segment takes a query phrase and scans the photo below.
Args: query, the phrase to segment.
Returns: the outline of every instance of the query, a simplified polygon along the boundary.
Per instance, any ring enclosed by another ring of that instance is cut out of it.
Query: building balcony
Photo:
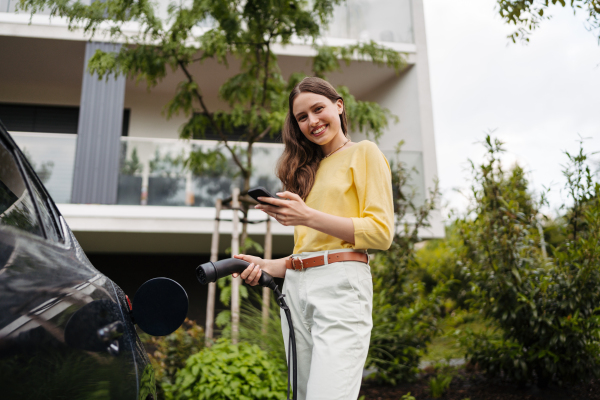
[[[71,194],[77,135],[21,132],[11,132],[12,137],[23,151],[40,177],[84,249],[93,252],[142,253],[209,253],[211,238],[214,228],[216,199],[230,196],[232,187],[241,183],[230,156],[224,151],[224,162],[221,170],[199,175],[193,173],[182,164],[191,152],[201,149],[206,152],[219,146],[218,141],[209,141],[127,137],[122,137],[117,196],[116,204],[109,205],[89,204],[71,204]],[[280,183],[275,177],[275,165],[283,149],[282,144],[260,143],[253,145],[254,165],[251,186],[264,186],[274,193],[280,189]],[[274,223],[272,227],[274,249],[282,253],[290,252],[293,245],[293,228]],[[220,249],[221,254],[230,246],[231,220],[233,211],[229,210],[222,213]],[[264,223],[256,223],[248,226],[248,233],[257,241],[262,242],[265,229]],[[266,221],[266,215],[258,210],[250,210],[248,218],[252,221]],[[245,143],[237,143],[238,151],[244,152]]]
[[[11,132],[12,136],[28,158],[86,251],[134,253],[209,253],[210,240],[214,227],[216,199],[229,197],[233,188],[241,183],[235,166],[228,152],[223,148],[224,161],[220,170],[197,174],[185,167],[183,162],[191,152],[201,150],[205,153],[222,145],[218,141],[198,140],[185,141],[177,139],[121,137],[120,160],[116,203],[109,205],[87,204],[70,204],[77,135],[21,132]],[[254,145],[252,186],[264,186],[272,192],[280,190],[280,182],[275,176],[275,165],[284,148],[281,144],[259,143]],[[423,158],[421,152],[407,151],[401,153],[399,159],[411,173],[408,190],[414,190],[416,203],[421,203],[425,197],[425,182],[423,178]],[[291,252],[293,245],[293,228],[274,223],[272,227],[275,249],[282,254]],[[231,222],[223,221],[220,225],[220,251],[224,253],[230,244]],[[265,228],[263,223],[248,226],[248,233],[257,241],[262,242]],[[266,221],[266,216],[257,210],[249,210],[249,220]],[[437,237],[441,234],[437,232],[423,232],[423,237]],[[393,152],[383,151],[393,164],[396,157]],[[225,211],[222,217],[226,220],[232,218],[232,211]],[[238,142],[238,151],[243,152],[246,144]]]
[[[216,199],[229,197],[233,186],[242,186],[238,170],[227,149],[216,141],[195,140],[187,141],[174,139],[128,137],[122,137],[116,205],[129,205],[214,207]],[[11,132],[12,136],[30,161],[56,203],[71,203],[71,194],[77,135],[21,132]],[[251,186],[262,186],[273,192],[279,191],[281,184],[275,176],[275,165],[283,150],[282,144],[258,143],[253,145],[253,175],[250,182]],[[200,174],[195,174],[183,164],[191,152],[201,151],[206,152],[220,148],[223,155],[223,162],[219,169]],[[245,151],[246,143],[232,143],[241,156]]]
[[[375,40],[379,42],[413,44],[414,40],[412,16],[412,0],[346,0],[344,3],[335,7],[329,26],[325,30],[325,37],[337,39],[347,39],[363,41]],[[15,14],[19,0],[0,0],[0,13]],[[163,18],[167,18],[167,12],[170,0],[158,0],[158,14]],[[212,24],[209,19],[199,24],[199,28],[210,28]],[[35,13],[38,17],[48,16],[51,12],[45,9]],[[18,19],[29,22],[29,15],[21,11]],[[47,17],[45,23],[37,17],[32,20],[33,26],[38,23],[47,24]],[[64,24],[60,18],[54,18],[55,22],[51,25]],[[92,0],[82,0],[82,4],[89,4]]]

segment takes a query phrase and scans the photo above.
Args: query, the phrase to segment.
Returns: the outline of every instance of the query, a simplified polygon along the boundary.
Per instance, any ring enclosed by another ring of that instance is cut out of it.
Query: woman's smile
[[[316,136],[317,137],[324,133],[328,125],[326,124],[322,124],[324,125],[320,125],[317,127],[312,131],[312,135]]]

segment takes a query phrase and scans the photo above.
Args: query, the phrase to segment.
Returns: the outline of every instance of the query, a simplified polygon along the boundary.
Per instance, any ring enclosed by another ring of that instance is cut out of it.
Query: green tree
[[[542,255],[537,220],[539,204],[527,192],[528,183],[518,168],[508,171],[504,170],[499,159],[503,150],[501,142],[488,137],[485,141],[489,157],[481,166],[473,166],[474,180],[472,191],[474,208],[471,215],[459,222],[464,243],[463,261],[470,273],[475,306],[501,329],[500,341],[484,333],[472,335],[465,341],[468,358],[493,376],[501,375],[520,382],[535,382],[544,389],[552,380],[559,383],[585,380],[600,375],[600,320],[597,306],[600,301],[600,185],[594,181],[587,165],[587,156],[582,150],[577,154],[567,154],[569,160],[564,172],[567,179],[566,187],[572,205],[567,208],[563,223],[554,228],[560,230],[564,241],[552,249],[551,258]]]
[[[142,172],[143,167],[139,160],[139,157],[137,152],[137,148],[134,148],[131,155],[131,158],[123,161],[123,164],[121,169],[121,173],[125,175],[135,175]]]
[[[512,24],[516,27],[515,31],[508,36],[514,43],[519,39],[529,42],[530,34],[539,27],[542,21],[551,19],[551,15],[548,11],[550,7],[554,6],[571,7],[573,11],[582,10],[587,14],[588,29],[598,31],[600,39],[600,0],[497,0],[498,10],[499,14],[508,24]]]
[[[253,145],[268,136],[277,135],[282,128],[287,110],[288,92],[307,74],[300,69],[287,77],[282,75],[273,47],[290,45],[293,39],[312,46],[316,52],[310,74],[323,77],[342,68],[341,63],[353,60],[364,60],[399,71],[406,64],[403,54],[372,42],[340,47],[323,46],[318,41],[328,23],[335,6],[344,0],[193,0],[169,4],[167,20],[159,18],[156,4],[146,0],[117,0],[95,1],[89,5],[65,0],[20,0],[20,8],[33,13],[48,9],[51,16],[67,17],[70,29],[83,28],[84,32],[92,36],[102,30],[114,41],[125,42],[118,52],[109,53],[98,50],[89,61],[88,70],[107,80],[111,74],[123,74],[132,79],[146,82],[150,90],[165,78],[169,70],[182,72],[185,79],[178,83],[173,98],[166,104],[164,111],[167,118],[182,113],[188,118],[179,131],[181,139],[202,138],[208,132],[217,134],[240,174],[242,194],[248,190],[253,169]],[[356,100],[345,87],[339,87],[344,97],[352,130],[363,132],[375,139],[381,136],[392,114],[375,103]],[[220,98],[227,103],[228,109],[213,109],[205,100],[199,81],[191,72],[192,65],[211,59],[227,68],[232,57],[239,61],[239,70],[222,84],[219,91]],[[216,160],[212,152],[196,152],[185,163],[192,170],[205,170],[206,158]],[[132,21],[137,22],[140,29],[134,34],[125,31],[124,25]],[[246,145],[242,148],[231,143],[240,130]],[[240,242],[246,244],[247,226],[244,222]],[[247,215],[247,205],[242,202],[242,212]]]

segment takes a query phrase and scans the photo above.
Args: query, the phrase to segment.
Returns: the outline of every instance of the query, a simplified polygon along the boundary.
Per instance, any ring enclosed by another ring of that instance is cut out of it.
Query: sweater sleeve
[[[353,177],[357,193],[360,211],[360,217],[352,219],[354,226],[355,249],[372,249],[387,250],[391,245],[394,234],[394,216],[391,172],[389,164],[384,155],[374,143],[369,143],[365,150],[356,160],[352,168]]]

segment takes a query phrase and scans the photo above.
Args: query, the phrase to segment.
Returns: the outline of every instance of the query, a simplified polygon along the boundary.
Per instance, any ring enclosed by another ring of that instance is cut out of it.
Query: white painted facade
[[[399,123],[392,122],[378,145],[390,159],[398,142],[404,140],[401,159],[419,172],[413,182],[421,196],[428,192],[437,176],[437,170],[428,63],[422,0],[348,0],[348,7],[337,8],[329,36],[323,42],[337,45],[368,39],[377,40],[390,47],[406,53],[408,66],[400,73],[362,61],[355,61],[328,77],[332,84],[348,86],[357,99],[377,102],[399,117]],[[0,64],[0,103],[75,106],[80,103],[86,37],[79,31],[69,31],[64,19],[40,15],[14,14],[14,0],[0,0],[0,49],[5,56]],[[64,200],[58,206],[87,252],[128,253],[208,253],[215,211],[212,207],[70,204]],[[143,82],[126,81],[125,108],[130,110],[128,138],[123,138],[123,143],[148,142],[159,148],[166,146],[186,146],[178,138],[178,129],[187,119],[181,115],[167,120],[163,114],[163,108],[173,95],[178,82],[183,81],[183,73],[175,72],[149,91]],[[218,97],[219,86],[237,71],[238,62],[231,58],[229,69],[209,60],[191,70],[197,79],[206,102],[211,110],[223,109],[227,106]],[[277,46],[275,50],[284,77],[301,69],[310,74],[310,65],[313,49],[299,42],[286,47]],[[36,146],[48,149],[60,142],[61,150],[74,146],[75,135],[11,132],[17,142],[35,154]],[[60,191],[68,190],[68,154],[53,161],[57,180],[61,176],[64,182],[47,182],[54,199],[69,198],[68,192],[61,198]],[[274,254],[290,254],[293,244],[293,229],[281,226],[274,222]],[[422,232],[425,238],[442,237],[444,232],[441,214],[434,212],[432,229]],[[250,225],[249,233],[260,242],[264,224]],[[223,250],[232,226],[222,222],[221,227]],[[385,30],[373,28],[378,20],[386,18],[392,28]],[[374,11],[369,18],[358,18],[356,12],[365,12],[370,6]],[[351,133],[352,140],[359,141],[365,138],[361,133]],[[262,213],[252,213],[250,218],[262,218]]]

